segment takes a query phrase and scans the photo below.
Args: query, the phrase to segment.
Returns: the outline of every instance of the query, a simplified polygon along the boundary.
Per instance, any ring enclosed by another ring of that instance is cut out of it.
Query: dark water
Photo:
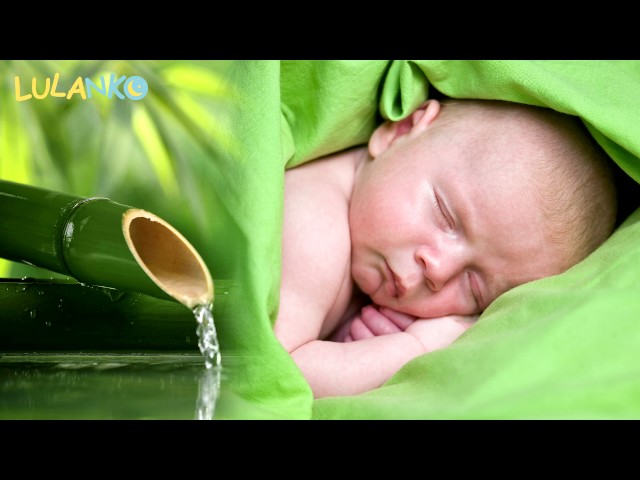
[[[276,406],[266,405],[254,392],[255,357],[245,358],[234,354],[221,355],[211,308],[207,305],[195,312],[175,302],[162,300],[133,292],[116,293],[64,282],[8,280],[0,279],[2,306],[0,317],[0,419],[246,419],[279,417],[280,399],[274,400]],[[216,319],[227,317],[228,322],[239,321],[226,310],[230,287],[219,281],[216,287]]]
[[[190,420],[226,418],[231,415],[233,398],[224,395],[221,386],[224,382],[219,368],[215,367],[208,369],[204,367],[202,356],[197,353],[158,354],[1,354],[0,359],[0,419],[186,419]]]

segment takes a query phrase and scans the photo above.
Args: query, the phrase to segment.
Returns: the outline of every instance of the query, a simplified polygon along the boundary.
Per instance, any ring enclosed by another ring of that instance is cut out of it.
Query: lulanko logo
[[[31,91],[23,93],[21,80],[19,76],[15,76],[15,95],[17,101],[25,101],[33,99],[40,100],[50,97],[65,98],[69,101],[77,95],[83,100],[91,99],[94,93],[104,96],[110,99],[115,97],[121,100],[127,99],[137,101],[142,99],[148,94],[148,85],[145,79],[139,76],[127,77],[123,75],[119,77],[112,73],[106,78],[104,74],[100,78],[99,86],[89,78],[77,77],[70,88],[66,91],[59,91],[59,73],[55,73],[52,80],[49,76],[44,79],[32,77],[31,82]]]

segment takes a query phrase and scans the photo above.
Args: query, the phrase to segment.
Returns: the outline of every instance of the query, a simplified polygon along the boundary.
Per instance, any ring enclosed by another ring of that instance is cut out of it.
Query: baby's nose
[[[416,250],[416,260],[420,266],[426,283],[430,290],[436,292],[442,290],[450,280],[456,277],[463,269],[463,260],[461,255],[457,255],[452,252],[448,253],[433,248],[421,247]]]

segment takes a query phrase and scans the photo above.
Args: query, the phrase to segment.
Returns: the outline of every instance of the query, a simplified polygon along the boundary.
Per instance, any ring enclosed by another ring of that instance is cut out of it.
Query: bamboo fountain
[[[154,324],[157,328],[156,334],[170,345],[193,345],[194,330],[192,322],[184,323],[185,317],[193,320],[196,310],[214,302],[214,283],[205,262],[184,236],[168,223],[153,213],[99,197],[87,198],[16,183],[0,180],[0,257],[44,268],[73,278],[82,285],[53,281],[22,282],[10,279],[0,280],[0,295],[4,300],[0,307],[1,331],[0,348],[21,348],[25,346],[109,346],[114,333],[108,323],[108,315],[122,319],[114,328],[120,332],[131,324],[140,329]],[[100,307],[89,312],[107,332],[87,336],[86,320],[77,316],[81,310],[85,317],[92,305]],[[138,333],[124,340],[126,347],[153,345],[155,340],[147,340]],[[80,333],[65,340],[65,332],[74,329]],[[58,329],[41,327],[53,323],[58,324]],[[30,329],[26,325],[39,326],[40,330]],[[33,293],[51,292],[41,297]],[[29,330],[35,335],[25,339]],[[187,306],[188,311],[174,302]]]
[[[190,243],[172,226],[152,213],[98,197],[86,198],[0,180],[0,257],[41,267],[75,278],[81,283],[134,291],[160,298],[171,298],[192,309],[196,306],[213,300],[213,281],[204,261]]]

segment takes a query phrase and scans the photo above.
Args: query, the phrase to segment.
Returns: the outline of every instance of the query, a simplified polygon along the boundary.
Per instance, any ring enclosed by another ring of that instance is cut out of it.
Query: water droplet
[[[38,290],[38,295],[44,295],[45,292],[41,290],[39,292]]]
[[[33,311],[32,309],[29,313],[31,319],[35,319],[37,314],[37,310],[35,308]]]
[[[50,321],[46,321],[45,324],[47,327],[51,327],[51,325],[52,325]]]
[[[74,225],[72,221],[70,221],[66,223],[63,233],[63,246],[65,250],[68,249],[73,239],[74,229]]]
[[[125,291],[121,290],[112,289],[108,289],[106,292],[112,302],[116,302],[116,301],[120,300],[125,293]]]

